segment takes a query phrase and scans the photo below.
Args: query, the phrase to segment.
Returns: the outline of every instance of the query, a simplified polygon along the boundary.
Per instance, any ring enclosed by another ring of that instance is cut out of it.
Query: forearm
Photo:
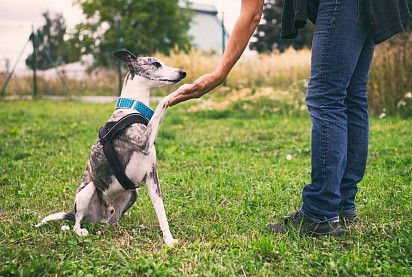
[[[241,13],[232,32],[231,38],[229,40],[227,49],[225,51],[221,61],[213,72],[202,76],[186,87],[181,89],[180,94],[170,101],[168,105],[174,105],[186,100],[199,97],[214,89],[222,83],[245,49],[248,43],[250,38],[260,21],[264,0],[242,0],[242,4]]]
[[[262,13],[263,4],[263,0],[243,0],[242,3],[241,13],[235,24],[232,34],[228,42],[228,44],[221,61],[216,69],[214,73],[223,79],[228,75],[230,71],[239,59],[248,44],[249,40],[256,28],[260,21]]]

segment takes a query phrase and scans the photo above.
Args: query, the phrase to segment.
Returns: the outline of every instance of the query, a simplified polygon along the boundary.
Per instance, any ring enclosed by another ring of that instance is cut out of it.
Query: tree
[[[150,55],[157,51],[167,54],[173,47],[177,46],[182,49],[187,49],[190,45],[190,37],[186,34],[190,27],[191,13],[178,7],[178,0],[140,0],[136,1],[124,0],[76,0],[76,3],[81,7],[87,22],[76,25],[76,29],[69,42],[73,49],[77,50],[77,56],[92,55],[94,59],[93,67],[100,66],[107,67],[113,65],[114,61],[110,54],[119,47],[126,48],[137,55]]]
[[[263,17],[262,24],[259,24],[254,35],[255,41],[250,43],[249,47],[251,50],[255,50],[259,52],[269,52],[277,49],[282,52],[286,49],[291,46],[296,49],[301,49],[306,46],[310,47],[311,45],[313,33],[313,24],[307,23],[306,27],[302,29],[299,29],[299,34],[297,38],[292,40],[280,38],[281,28],[281,23],[284,0],[266,0],[263,9]]]
[[[72,55],[70,50],[65,46],[64,39],[66,32],[65,20],[61,14],[55,14],[53,19],[48,12],[44,12],[42,15],[46,23],[36,31],[30,38],[35,43],[37,51],[36,58],[36,67],[41,70],[45,70],[53,67],[54,66],[77,61],[76,56]],[[30,54],[26,59],[26,65],[31,68],[33,67],[33,54]]]

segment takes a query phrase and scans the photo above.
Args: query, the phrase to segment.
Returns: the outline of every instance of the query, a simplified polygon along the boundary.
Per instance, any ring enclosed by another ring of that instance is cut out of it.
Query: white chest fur
[[[135,152],[133,153],[127,166],[126,165],[125,173],[133,183],[137,186],[142,182],[143,182],[146,176],[150,171],[152,166],[156,160],[156,153],[154,145],[150,150],[149,155],[145,155],[140,152]],[[112,176],[112,183],[104,193],[112,200],[118,196],[125,191],[124,189],[115,177],[116,176]]]

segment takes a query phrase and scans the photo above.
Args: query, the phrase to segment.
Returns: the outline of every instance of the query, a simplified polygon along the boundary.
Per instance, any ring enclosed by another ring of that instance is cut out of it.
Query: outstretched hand
[[[218,86],[222,83],[242,54],[261,19],[264,0],[242,0],[241,12],[235,25],[222,58],[215,70],[212,73],[204,75],[199,78],[192,84],[182,87],[181,93],[172,99],[169,103],[171,106],[187,100],[200,97]]]
[[[181,93],[170,101],[169,100],[169,105],[172,106],[181,102],[191,99],[200,97],[218,86],[223,82],[224,78],[220,77],[219,75],[214,73],[210,73],[200,77],[191,84],[186,84],[180,87]]]

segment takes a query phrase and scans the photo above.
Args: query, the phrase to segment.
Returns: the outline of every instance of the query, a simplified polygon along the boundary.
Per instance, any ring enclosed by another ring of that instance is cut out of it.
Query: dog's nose
[[[186,77],[187,73],[181,70],[179,70],[179,75],[182,79]]]

